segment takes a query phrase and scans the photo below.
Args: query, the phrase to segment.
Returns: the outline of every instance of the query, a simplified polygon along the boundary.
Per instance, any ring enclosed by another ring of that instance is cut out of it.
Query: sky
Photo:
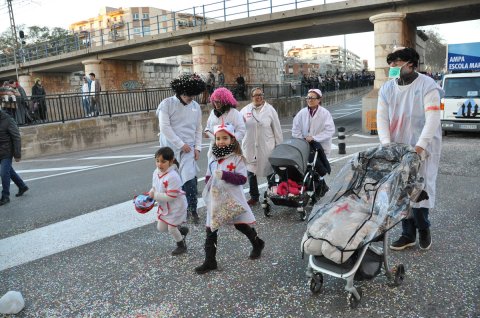
[[[97,16],[101,7],[107,6],[114,7],[136,7],[140,6],[155,7],[171,11],[177,11],[205,4],[207,8],[214,8],[208,3],[219,3],[220,0],[120,0],[83,0],[79,1],[63,0],[12,0],[14,17],[16,25],[56,27],[68,28],[70,24]],[[347,49],[360,56],[360,58],[369,60],[370,69],[374,66],[374,39],[373,32],[360,33],[321,38],[307,39],[285,42],[284,46],[286,50],[295,46],[300,47],[304,44],[311,44],[315,46],[328,45],[346,45]],[[469,21],[422,27],[423,30],[436,29],[443,39],[449,44],[469,42],[480,42],[480,20]],[[0,0],[0,33],[9,29],[9,17],[6,0]],[[318,0],[304,3],[304,6],[335,2],[341,0]],[[274,5],[281,3],[294,3],[294,0],[273,0]],[[245,5],[246,0],[230,0],[231,4],[236,1]],[[270,2],[266,1],[263,7]]]

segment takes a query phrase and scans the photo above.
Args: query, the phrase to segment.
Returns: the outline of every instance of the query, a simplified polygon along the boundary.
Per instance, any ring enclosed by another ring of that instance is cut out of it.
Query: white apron
[[[206,176],[210,176],[210,179],[215,178],[215,171],[220,170],[232,172],[247,177],[247,171],[243,157],[235,154],[231,154],[222,159],[218,160],[213,155],[209,160]],[[243,185],[237,185],[226,183],[228,194],[234,198],[236,202],[243,206],[246,212],[233,219],[230,223],[235,224],[241,223],[252,224],[256,222],[255,218],[247,201],[243,189]],[[211,193],[209,190],[212,179],[208,181],[204,193],[204,200],[206,195],[211,197]],[[211,216],[211,211],[207,210],[206,226],[210,228]],[[226,182],[222,180],[221,182]]]
[[[425,115],[425,111],[431,111],[426,108],[440,105],[440,98],[444,91],[436,84],[434,80],[420,73],[418,77],[410,85],[399,86],[394,79],[387,82],[380,88],[377,110],[377,126],[380,127],[384,126],[389,128],[378,130],[381,143],[394,142],[408,144],[415,147],[418,143],[426,122]],[[429,143],[425,147],[427,158],[423,164],[419,173],[425,180],[425,191],[429,194],[429,199],[412,205],[416,208],[433,208],[435,203],[436,191],[435,187],[439,164],[441,151],[442,129],[439,120]],[[439,94],[430,101],[426,101],[424,96],[433,91]]]
[[[247,163],[247,170],[254,173],[259,177],[264,177],[274,172],[270,164],[268,158],[275,147],[283,141],[283,136],[278,115],[273,106],[265,102],[259,111],[254,109],[253,103],[246,105],[240,112],[245,120],[246,132],[242,144],[242,151]]]
[[[152,186],[154,187],[156,192],[164,193],[171,197],[176,198],[167,202],[158,201],[157,219],[164,222],[169,225],[177,226],[185,222],[186,222],[187,212],[187,202],[185,193],[182,189],[182,182],[178,173],[175,165],[173,165],[164,173],[157,169],[154,171],[152,179]]]

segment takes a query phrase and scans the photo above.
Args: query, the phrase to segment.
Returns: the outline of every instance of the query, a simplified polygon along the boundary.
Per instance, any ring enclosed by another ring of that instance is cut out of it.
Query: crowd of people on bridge
[[[368,86],[372,86],[375,76],[371,73],[364,70],[361,72],[343,73],[337,72],[333,74],[304,74],[301,79],[302,96],[310,89],[319,89],[323,92],[329,92],[346,89]]]

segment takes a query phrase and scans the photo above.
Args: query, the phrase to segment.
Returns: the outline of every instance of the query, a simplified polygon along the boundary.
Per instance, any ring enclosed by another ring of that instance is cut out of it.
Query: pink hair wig
[[[228,105],[232,107],[236,107],[237,106],[237,102],[230,90],[226,88],[222,87],[220,87],[215,90],[210,97],[210,101],[213,103],[214,99],[216,101],[220,101],[222,105]]]

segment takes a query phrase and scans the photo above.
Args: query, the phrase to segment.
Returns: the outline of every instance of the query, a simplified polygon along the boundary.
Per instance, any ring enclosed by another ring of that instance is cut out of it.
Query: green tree
[[[446,46],[445,41],[439,33],[437,29],[435,28],[424,31],[428,38],[426,42],[425,53],[425,66],[427,71],[434,72],[439,72],[445,70],[446,56]]]

